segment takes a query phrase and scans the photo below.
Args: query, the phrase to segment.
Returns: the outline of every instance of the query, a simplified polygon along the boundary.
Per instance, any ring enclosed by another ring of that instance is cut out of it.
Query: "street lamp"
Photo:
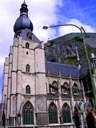
[[[83,41],[84,47],[85,52],[88,65],[89,72],[92,86],[93,96],[94,98],[94,102],[95,106],[93,107],[96,107],[96,99],[95,88],[93,80],[92,73],[91,69],[90,62],[87,49],[85,41],[85,37],[84,34],[86,34],[84,28],[82,27],[80,27],[74,24],[61,24],[59,25],[45,26],[43,26],[43,29],[53,28],[56,27],[67,26],[71,26],[75,27],[80,30]]]

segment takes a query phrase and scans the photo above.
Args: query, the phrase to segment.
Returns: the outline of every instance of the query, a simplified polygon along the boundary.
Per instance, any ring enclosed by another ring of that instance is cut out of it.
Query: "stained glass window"
[[[28,84],[26,87],[26,94],[30,94],[31,92],[30,86]]]
[[[56,81],[55,81],[51,84],[53,85],[49,85],[49,92],[52,93],[58,93],[58,85]]]
[[[29,102],[26,102],[23,108],[23,124],[34,124],[34,113],[32,104],[28,101]]]
[[[29,48],[29,43],[27,42],[25,47],[28,48]]]
[[[49,111],[48,109],[49,117],[49,123],[58,123],[58,117],[57,108],[55,104],[53,103],[52,102],[49,106]]]
[[[70,92],[70,88],[68,83],[66,81],[61,87],[61,93],[64,94],[69,94]]]
[[[64,123],[70,123],[71,121],[71,117],[70,108],[68,104],[66,102],[63,106],[62,110],[63,122]]]
[[[72,88],[73,94],[79,94],[79,91],[78,86],[75,82]]]
[[[30,65],[28,63],[26,66],[26,72],[29,73],[30,71]]]

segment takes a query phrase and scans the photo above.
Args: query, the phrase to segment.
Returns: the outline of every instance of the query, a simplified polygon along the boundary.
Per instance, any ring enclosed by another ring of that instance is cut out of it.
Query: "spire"
[[[94,59],[95,58],[95,54],[93,53],[91,53],[91,58]]]
[[[80,60],[78,49],[76,45],[76,51],[77,61],[81,61]]]
[[[24,0],[23,4],[21,6],[20,11],[20,15],[25,14],[29,15],[28,14],[28,10],[27,5],[25,1],[26,0]]]
[[[14,32],[17,33],[23,30],[27,29],[32,32],[33,30],[33,25],[31,21],[28,16],[28,8],[26,2],[25,4],[25,0],[24,1],[21,6],[20,11],[20,15],[17,19],[14,25]]]
[[[25,0],[24,0],[23,4],[26,4]]]
[[[76,45],[76,51],[77,63],[79,70],[81,68],[80,61],[80,59],[78,49]]]
[[[91,58],[90,58],[92,66],[92,67],[96,68],[96,57],[94,53],[91,53]]]

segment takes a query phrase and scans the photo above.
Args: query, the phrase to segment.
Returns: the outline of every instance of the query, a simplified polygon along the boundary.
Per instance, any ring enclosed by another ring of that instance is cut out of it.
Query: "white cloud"
[[[84,28],[85,32],[95,32],[96,30],[89,25],[81,23],[79,20],[75,19],[71,19],[66,23],[64,24],[73,24],[78,26],[79,28],[82,27]],[[81,31],[77,28],[73,26],[63,26],[59,28],[59,34],[62,35],[63,35],[74,32],[79,32]]]
[[[42,26],[52,24],[57,23],[58,20],[56,11],[58,10],[58,6],[62,7],[62,1],[60,0],[30,0],[26,0],[27,6],[28,4],[29,13],[29,17],[33,23],[34,27],[34,31],[33,31],[38,38],[40,38],[40,40],[44,40],[45,41],[50,37],[54,37],[55,33],[55,30],[52,30],[51,32],[43,30],[42,27]],[[9,48],[13,43],[13,35],[14,37],[13,27],[16,20],[19,16],[19,10],[21,6],[22,2],[22,0],[15,0],[17,1],[9,0],[4,0],[0,2],[0,34],[0,56],[7,56],[9,52]],[[1,60],[0,62],[1,64]]]
[[[29,14],[32,14],[30,18],[32,19],[34,27],[34,31],[33,31],[37,36],[38,38],[39,36],[40,40],[44,40],[44,41],[48,40],[49,36],[51,38],[53,38],[56,33],[55,30],[49,31],[51,30],[46,30],[46,31],[42,29],[42,26],[46,25],[55,24],[58,22],[58,16],[57,12],[58,8],[56,7],[61,6],[62,6],[62,4],[61,0],[48,0],[44,1],[46,0],[39,1],[37,0],[32,3],[34,5],[32,9],[30,10]],[[31,13],[34,12],[33,14]]]
[[[57,23],[58,20],[56,11],[58,10],[58,6],[62,7],[62,1],[60,0],[37,0],[33,1],[29,0],[26,0],[27,6],[28,4],[29,12],[29,17],[33,23],[34,27],[34,31],[33,31],[40,39],[41,40],[45,40],[49,38],[49,37],[53,37],[53,36],[55,33],[55,31],[51,31],[51,33],[48,31],[44,31],[42,28],[43,25],[52,24]],[[4,0],[0,2],[0,34],[0,46],[1,44],[0,50],[0,54],[7,55],[9,51],[9,47],[13,42],[13,35],[14,37],[13,27],[16,20],[19,16],[19,10],[22,3],[22,0],[15,0],[17,1],[9,0]]]

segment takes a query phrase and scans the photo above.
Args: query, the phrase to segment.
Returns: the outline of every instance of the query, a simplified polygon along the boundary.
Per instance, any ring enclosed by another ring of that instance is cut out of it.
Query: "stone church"
[[[8,127],[12,126],[12,128],[18,126],[19,128],[22,127],[56,127],[63,126],[66,128],[73,128],[74,123],[73,119],[74,107],[75,105],[85,101],[84,84],[81,79],[84,74],[85,74],[84,67],[82,69],[78,63],[79,66],[64,64],[53,62],[47,61],[45,58],[45,51],[44,42],[40,42],[40,41],[35,35],[33,32],[33,25],[31,21],[28,16],[28,8],[26,3],[24,2],[21,6],[20,11],[20,15],[17,19],[14,25],[14,37],[12,46],[10,46],[9,56],[5,58],[4,69],[3,80],[2,95],[3,117],[5,117],[5,123],[6,127]],[[78,61],[78,57],[77,55],[77,59]]]

